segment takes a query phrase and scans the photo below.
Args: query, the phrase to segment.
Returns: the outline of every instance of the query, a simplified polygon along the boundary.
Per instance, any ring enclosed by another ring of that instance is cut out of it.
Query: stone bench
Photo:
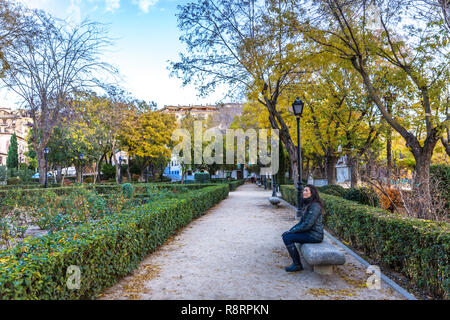
[[[303,266],[304,270],[313,271],[319,274],[324,275],[331,275],[333,272],[333,265],[343,265],[345,262],[345,255],[341,252],[335,247],[329,243],[325,242],[319,243],[308,243],[303,245],[296,243],[297,248],[300,254],[301,261]]]

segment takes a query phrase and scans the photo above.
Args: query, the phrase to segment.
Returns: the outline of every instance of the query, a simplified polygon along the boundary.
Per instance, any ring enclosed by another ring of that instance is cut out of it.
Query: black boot
[[[291,245],[286,246],[287,250],[288,250],[289,254],[293,261],[293,264],[292,264],[284,269],[288,272],[292,272],[304,270],[300,261],[300,257],[296,247],[295,244],[291,244]]]

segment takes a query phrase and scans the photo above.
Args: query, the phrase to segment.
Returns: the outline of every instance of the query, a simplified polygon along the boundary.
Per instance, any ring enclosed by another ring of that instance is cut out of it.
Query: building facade
[[[217,111],[217,107],[213,105],[180,105],[176,106],[166,106],[160,111],[167,113],[174,114],[179,123],[183,117],[189,112],[194,118],[201,120],[206,120],[209,116]]]
[[[19,163],[26,163],[26,158],[25,153],[28,151],[27,136],[32,124],[32,119],[27,116],[25,111],[21,110],[13,110],[9,108],[0,107],[0,165],[6,165],[7,157],[11,138],[14,132],[17,136],[18,148]]]

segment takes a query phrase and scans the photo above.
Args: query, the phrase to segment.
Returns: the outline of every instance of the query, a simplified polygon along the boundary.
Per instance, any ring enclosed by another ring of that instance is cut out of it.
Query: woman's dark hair
[[[317,202],[321,206],[322,212],[323,213],[325,213],[325,210],[324,205],[320,197],[317,189],[314,185],[308,184],[304,187],[308,187],[310,189],[311,195],[311,199],[310,204],[314,203],[312,202]]]

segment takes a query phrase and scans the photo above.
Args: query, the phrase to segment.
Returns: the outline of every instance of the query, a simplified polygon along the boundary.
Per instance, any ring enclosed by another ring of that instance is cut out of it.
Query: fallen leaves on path
[[[158,277],[161,269],[159,265],[151,265],[147,264],[143,265],[131,275],[130,279],[124,284],[114,292],[110,295],[115,296],[125,297],[129,300],[141,300],[141,294],[146,294],[151,292],[147,289],[145,287],[146,282]],[[110,296],[108,294],[106,297]]]
[[[332,297],[336,299],[341,299],[344,297],[351,297],[355,295],[356,294],[354,289],[335,289],[337,290],[330,289],[316,288],[312,288],[307,290],[307,293],[317,297],[319,296]]]

